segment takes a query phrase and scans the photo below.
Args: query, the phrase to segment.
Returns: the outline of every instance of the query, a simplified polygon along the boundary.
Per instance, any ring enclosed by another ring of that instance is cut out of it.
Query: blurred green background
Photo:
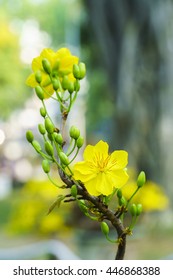
[[[85,144],[95,144],[100,138],[110,143],[110,150],[121,149],[127,150],[129,154],[129,166],[135,178],[140,170],[144,170],[149,181],[148,192],[142,194],[147,206],[133,234],[128,240],[126,259],[152,259],[173,258],[173,188],[172,184],[173,180],[173,112],[172,108],[173,100],[173,0],[160,0],[156,1],[144,0],[94,0],[0,0],[0,259],[11,258],[54,258],[52,250],[41,250],[39,246],[32,248],[33,254],[29,255],[27,250],[20,254],[21,247],[34,244],[51,240],[63,242],[73,255],[63,249],[56,249],[65,252],[60,258],[107,259],[114,259],[115,248],[104,239],[97,224],[83,217],[77,207],[71,204],[63,204],[59,209],[55,209],[50,215],[46,215],[49,208],[59,193],[56,188],[49,183],[42,171],[41,160],[30,147],[25,139],[25,131],[31,128],[38,137],[37,125],[40,121],[39,111],[40,105],[32,90],[25,85],[25,80],[31,72],[31,63],[33,58],[39,55],[41,49],[50,47],[56,50],[62,47],[67,47],[87,65],[87,75],[73,111],[70,117],[69,124],[75,124],[80,127],[82,133],[85,137]],[[53,116],[57,113],[54,103],[47,101]],[[48,242],[48,247],[53,246]]]

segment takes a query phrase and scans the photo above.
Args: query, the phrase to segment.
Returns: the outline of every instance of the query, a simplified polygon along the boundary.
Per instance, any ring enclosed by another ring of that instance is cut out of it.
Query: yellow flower
[[[63,75],[67,75],[69,80],[71,81],[75,81],[75,79],[73,75],[73,65],[78,63],[78,57],[72,55],[70,51],[66,48],[62,48],[55,52],[51,49],[44,49],[39,56],[33,59],[32,64],[32,69],[34,73],[33,73],[27,78],[26,83],[29,86],[35,88],[38,84],[35,78],[35,73],[40,70],[42,79],[41,84],[45,91],[45,98],[49,98],[54,92],[54,90],[51,82],[53,78],[58,78],[61,83]],[[52,71],[50,75],[45,72],[42,65],[42,61],[43,59],[47,59],[49,61]]]
[[[83,182],[87,190],[91,195],[98,196],[102,194],[107,196],[111,194],[115,188],[119,188],[123,186],[128,180],[128,176],[125,170],[128,160],[128,155],[126,151],[118,150],[120,151],[115,151],[111,154],[108,154],[109,147],[107,143],[101,140],[95,146],[89,145],[85,148],[84,155],[84,161],[76,163],[74,166],[74,178]]]

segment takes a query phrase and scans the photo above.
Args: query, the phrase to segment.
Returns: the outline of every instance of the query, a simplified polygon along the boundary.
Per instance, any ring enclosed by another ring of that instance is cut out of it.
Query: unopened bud
[[[26,133],[26,138],[29,143],[32,143],[34,139],[34,137],[32,131],[28,130]]]
[[[80,135],[80,131],[76,126],[72,126],[70,129],[69,134],[70,132],[70,137],[76,140],[77,140]]]
[[[126,206],[127,205],[127,201],[123,195],[119,200],[119,205],[122,206]]]
[[[82,147],[84,142],[84,138],[81,136],[79,136],[76,141],[76,144],[77,148],[81,148]]]
[[[143,204],[137,204],[136,207],[136,214],[138,217],[141,213],[143,209],[141,208],[143,208],[142,205]]]
[[[79,65],[75,64],[73,66],[73,74],[76,79],[80,79],[80,72]]]
[[[117,196],[120,200],[122,197],[122,193],[121,189],[118,189],[117,192]]]
[[[35,87],[35,89],[37,96],[40,100],[43,100],[44,98],[44,92],[42,88],[41,89],[41,85],[40,87],[39,85]]]
[[[74,89],[77,93],[80,89],[80,83],[78,79],[76,79],[74,83]]]
[[[84,201],[83,200],[79,200],[78,203],[78,205],[81,211],[85,214],[89,213],[88,212],[88,210],[87,206],[86,206]]]
[[[38,69],[35,73],[35,80],[39,83],[41,83],[42,79],[41,71],[39,70]]]
[[[71,194],[75,199],[77,195],[77,186],[76,185],[72,185],[71,190]]]
[[[53,147],[49,141],[46,141],[45,144],[45,151],[46,151],[48,155],[53,156],[54,152]]]
[[[74,91],[74,83],[71,81],[69,81],[68,88],[67,88],[69,93],[72,94]]]
[[[62,84],[61,82],[62,86],[62,88],[65,90],[67,90],[69,85],[69,80],[67,75],[65,75],[62,80]]]
[[[137,208],[136,204],[132,204],[130,207],[130,212],[132,216],[136,216],[137,214]]]
[[[85,63],[80,62],[79,64],[80,78],[81,79],[83,79],[85,77],[86,73],[86,68]]]
[[[59,86],[59,81],[57,79],[53,79],[53,80],[52,84],[55,91],[58,90]]]
[[[63,141],[63,138],[61,133],[54,133],[54,138],[56,142],[60,145],[62,145]]]
[[[45,58],[42,60],[42,64],[43,68],[47,74],[50,74],[51,72],[51,65],[49,61],[47,61],[49,60]]]
[[[46,132],[45,128],[43,124],[38,124],[38,128],[40,133],[41,133],[43,136]]]
[[[37,152],[39,153],[41,151],[41,147],[38,141],[34,140],[33,139],[32,145]]]
[[[46,112],[46,111],[44,107],[41,107],[40,110],[40,115],[43,117],[45,117],[47,113]]]
[[[48,133],[52,134],[54,131],[54,126],[51,120],[49,120],[51,119],[47,117],[46,119],[45,117],[45,127]]]
[[[144,171],[141,171],[139,175],[138,174],[137,183],[138,188],[142,187],[145,183],[146,181],[146,176]]]
[[[109,227],[107,223],[105,222],[101,222],[101,229],[102,233],[106,236],[109,234]]]
[[[60,152],[59,154],[59,158],[60,158],[62,164],[67,165],[69,164],[69,160],[67,156],[64,152]]]
[[[45,173],[49,173],[50,171],[50,165],[48,160],[43,160],[42,162],[42,166],[43,170]]]

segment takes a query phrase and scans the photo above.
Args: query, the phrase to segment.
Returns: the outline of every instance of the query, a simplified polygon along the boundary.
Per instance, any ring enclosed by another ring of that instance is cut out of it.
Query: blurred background
[[[72,204],[66,204],[46,215],[49,208],[59,193],[55,187],[49,183],[41,168],[41,160],[26,141],[25,136],[26,130],[31,129],[39,138],[37,126],[40,121],[39,110],[40,104],[32,90],[25,85],[25,80],[31,72],[31,63],[33,58],[37,56],[43,48],[52,48],[56,50],[62,47],[67,47],[87,65],[87,74],[68,124],[75,124],[81,129],[81,133],[85,136],[85,144],[94,144],[101,139],[109,142],[111,152],[116,149],[126,149],[129,154],[129,171],[132,175],[129,184],[133,185],[139,170],[145,170],[148,181],[138,200],[144,204],[144,212],[137,225],[132,236],[128,237],[126,259],[158,259],[173,258],[173,174],[172,170],[173,162],[173,6],[173,0],[160,0],[156,1],[144,0],[33,0],[0,0],[0,259],[50,259],[54,258],[73,259],[113,259],[116,248],[106,241],[99,230],[99,226],[81,215],[80,211]],[[56,104],[47,101],[53,114],[57,114]],[[123,190],[128,192],[128,186]]]

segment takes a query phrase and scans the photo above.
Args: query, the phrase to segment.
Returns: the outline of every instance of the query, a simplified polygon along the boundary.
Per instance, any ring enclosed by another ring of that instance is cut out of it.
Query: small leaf
[[[48,216],[56,206],[57,207],[59,208],[61,203],[61,201],[66,197],[63,195],[59,195],[57,198],[52,204],[49,208],[47,214]]]

